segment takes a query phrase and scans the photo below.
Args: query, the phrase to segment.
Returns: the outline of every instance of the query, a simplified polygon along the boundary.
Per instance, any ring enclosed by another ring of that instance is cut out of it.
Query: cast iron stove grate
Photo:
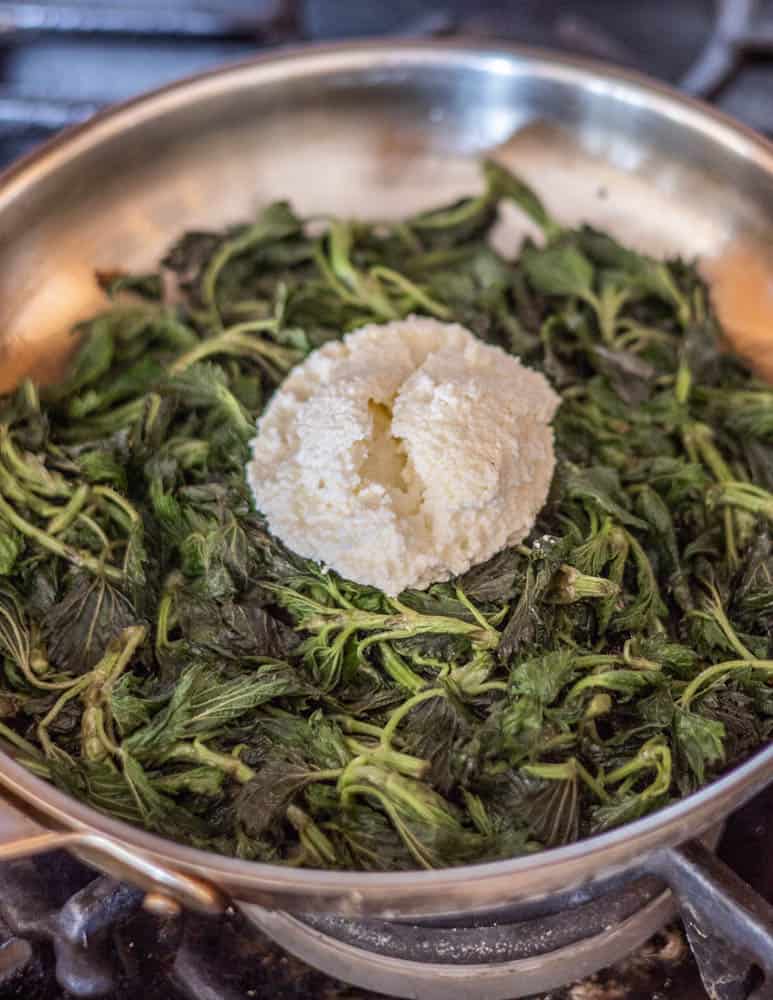
[[[221,917],[145,911],[142,892],[95,873],[64,853],[0,864],[0,999],[59,1000],[102,997],[117,1000],[246,1000],[269,998],[364,1000],[377,994],[349,988],[285,952],[241,913],[231,909]],[[575,949],[595,948],[596,935],[619,927],[662,899],[662,888],[652,879],[642,879],[590,901],[575,900],[575,906],[552,913],[549,904],[515,927],[505,924],[473,928],[419,927],[318,917],[301,918],[297,925],[319,931],[328,942],[352,945],[370,955],[451,964],[464,971],[460,963],[519,962],[521,970],[564,947],[572,957]],[[706,996],[695,967],[697,958],[709,995],[716,1000],[762,1000],[772,994],[744,959],[733,954],[703,926],[691,925],[687,933],[696,957],[691,955],[677,926],[659,933],[628,960],[593,977],[593,981],[550,992],[543,1000],[697,1000]],[[732,819],[720,850],[726,861],[770,899],[773,895],[773,867],[767,848],[773,808],[773,788],[759,796]],[[429,978],[401,981],[399,993],[426,999],[444,995],[444,989]],[[350,980],[384,986],[376,970],[352,967],[339,973]],[[295,919],[255,911],[272,933]],[[456,995],[485,998],[484,981],[478,977],[473,991]],[[522,973],[513,980],[513,995],[522,995]],[[566,980],[577,978],[568,965]]]

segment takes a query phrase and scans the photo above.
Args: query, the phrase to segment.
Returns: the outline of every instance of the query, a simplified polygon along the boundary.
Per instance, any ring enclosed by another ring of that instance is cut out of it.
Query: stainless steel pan
[[[288,52],[192,79],[113,110],[58,138],[8,172],[0,183],[0,318],[4,332],[2,378],[7,385],[30,366],[49,376],[68,345],[66,329],[98,302],[92,268],[149,265],[180,230],[242,219],[268,198],[289,197],[302,209],[384,217],[441,201],[477,186],[475,159],[494,150],[534,182],[555,212],[568,221],[583,217],[654,249],[710,254],[734,239],[770,240],[773,229],[773,149],[766,141],[699,104],[634,75],[512,48],[387,43]],[[691,899],[726,934],[740,934],[766,969],[773,969],[772,912],[694,842],[773,778],[773,746],[751,760],[689,799],[613,832],[531,857],[441,871],[377,874],[299,870],[235,860],[185,847],[100,815],[31,775],[0,751],[0,782],[8,804],[0,809],[0,859],[62,846],[154,892],[148,903],[162,906],[170,900],[214,911],[229,897],[287,911],[311,910],[397,918],[478,913],[646,870],[657,872]],[[724,896],[711,889],[711,879],[724,881]],[[511,244],[520,223],[500,237]]]

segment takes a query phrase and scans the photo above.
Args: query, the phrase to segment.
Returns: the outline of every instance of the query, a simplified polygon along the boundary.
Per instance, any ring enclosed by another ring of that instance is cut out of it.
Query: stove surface
[[[773,136],[773,0],[649,0],[625,4],[617,0],[520,0],[517,4],[501,0],[392,0],[391,4],[341,0],[170,0],[154,5],[147,0],[45,0],[0,2],[0,168],[62,128],[85,118],[100,107],[188,74],[280,44],[371,36],[418,37],[450,35],[516,41],[615,62],[653,75],[707,98],[755,128]],[[376,996],[331,980],[283,952],[234,911],[217,920],[192,915],[162,919],[140,909],[141,894],[95,874],[63,854],[0,866],[0,1000],[67,1000],[75,995],[121,1000],[247,1000],[254,997],[362,1000]],[[669,927],[620,965],[549,995],[551,1000],[697,1000],[707,996],[679,924]],[[730,821],[720,852],[744,878],[773,901],[773,871],[767,838],[773,813],[773,790],[761,796]],[[86,935],[90,942],[88,967],[74,943]]]
[[[0,865],[0,1000],[71,1000],[75,997],[126,1000],[264,1000],[378,1000],[379,994],[351,987],[321,974],[285,952],[233,910],[216,919],[191,914],[162,918],[141,910],[141,893],[96,874],[65,854],[54,854]],[[624,961],[589,978],[531,1000],[705,1000],[708,996],[679,922],[665,928]],[[769,900],[773,902],[773,863],[769,849],[769,833],[773,820],[773,786],[731,818],[718,851],[722,858]],[[748,991],[735,988],[717,997],[744,1000]],[[79,945],[86,935],[90,943],[85,959]]]
[[[252,1000],[256,998],[312,1000],[377,1000],[379,995],[334,981],[287,954],[233,910],[218,919],[195,915],[161,918],[141,910],[141,893],[94,873],[64,854],[0,865],[0,1000],[70,1000],[74,997],[102,997],[109,1000],[205,1000]],[[680,925],[674,922],[620,964],[533,1000],[704,1000],[707,996]],[[721,857],[773,902],[773,866],[768,848],[773,811],[773,787],[732,817],[720,848]],[[77,944],[87,935],[90,944],[85,957]],[[748,994],[734,991],[721,996],[742,999]]]

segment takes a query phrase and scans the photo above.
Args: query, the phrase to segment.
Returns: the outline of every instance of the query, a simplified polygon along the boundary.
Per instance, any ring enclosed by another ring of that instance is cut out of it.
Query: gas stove
[[[754,974],[704,928],[667,922],[674,908],[657,879],[644,878],[591,900],[578,897],[557,909],[546,904],[523,921],[471,927],[412,925],[308,915],[292,917],[247,906],[216,918],[187,913],[162,915],[142,909],[143,892],[94,872],[64,853],[0,864],[0,999],[63,1000],[101,997],[116,1000],[162,1000],[248,1000],[252,998],[374,1000],[383,995],[363,988],[363,983],[400,996],[429,1000],[445,997],[489,997],[497,984],[480,969],[488,964],[499,978],[511,977],[514,993],[523,997],[525,984],[555,977],[555,958],[560,955],[570,986],[532,995],[532,1000],[673,1000],[747,1000],[755,986]],[[730,821],[718,853],[766,897],[773,898],[773,870],[768,849],[773,810],[773,788],[754,799]],[[640,942],[642,920],[654,933],[644,946],[634,947],[628,957],[583,980],[575,977],[585,961],[594,967],[614,936],[627,932]],[[470,963],[478,970],[465,984],[439,982],[437,962],[463,975]],[[315,965],[336,971],[359,990],[315,970]]]
[[[269,913],[254,907],[209,918],[189,913],[163,915],[144,910],[142,892],[97,874],[63,853],[0,865],[0,1000],[59,1000],[93,997],[125,1000],[246,1000],[250,998],[375,998],[365,987],[416,998],[489,995],[486,974],[464,980],[468,966],[496,965],[496,975],[512,977],[514,996],[528,990],[546,1000],[698,1000],[709,995],[719,1000],[743,1000],[759,987],[754,973],[704,928],[673,921],[674,904],[651,878],[618,888],[599,899],[581,896],[492,926],[405,925]],[[521,0],[516,4],[501,0],[393,0],[388,5],[341,0],[169,0],[42,0],[20,3],[0,1],[0,168],[61,129],[84,119],[103,106],[187,74],[285,44],[373,36],[414,37],[447,36],[508,40],[610,61],[659,77],[712,102],[759,130],[773,136],[773,0],[677,0],[623,5],[619,0]],[[729,822],[719,853],[762,894],[773,900],[773,872],[767,835],[773,821],[773,790],[761,795]],[[631,940],[631,956],[584,980],[583,973],[621,951],[620,940]],[[555,956],[560,953],[562,978],[574,985],[539,993],[556,981]],[[445,985],[459,973],[455,992]],[[547,979],[539,970],[554,962]]]

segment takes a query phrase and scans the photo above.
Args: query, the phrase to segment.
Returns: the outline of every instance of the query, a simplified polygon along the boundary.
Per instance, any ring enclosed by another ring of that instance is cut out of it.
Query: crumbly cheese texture
[[[459,574],[527,536],[548,494],[555,463],[550,422],[560,401],[544,377],[496,347],[485,344],[461,326],[413,316],[383,325],[368,325],[318,349],[290,373],[259,420],[246,473],[258,508],[266,516],[270,530],[295,552],[329,566],[348,579],[377,587],[392,597],[408,587],[422,588]]]

